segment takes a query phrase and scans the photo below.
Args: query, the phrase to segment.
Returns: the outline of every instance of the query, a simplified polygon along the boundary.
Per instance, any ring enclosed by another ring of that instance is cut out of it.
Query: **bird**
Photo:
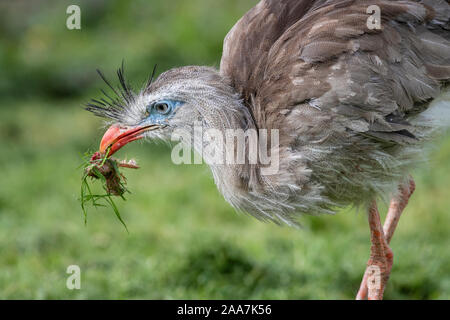
[[[104,92],[104,98],[93,100],[84,107],[95,115],[105,118],[111,126],[102,138],[100,151],[112,155],[129,142],[142,139],[170,141],[177,130],[192,130],[196,125],[223,133],[228,130],[256,131],[267,130],[270,141],[275,140],[270,133],[277,132],[277,148],[268,147],[270,153],[277,154],[279,163],[276,172],[263,174],[267,164],[258,161],[250,163],[250,150],[245,150],[245,163],[208,163],[219,192],[238,211],[247,213],[262,221],[297,227],[303,215],[331,215],[346,207],[353,206],[367,211],[371,244],[369,260],[356,299],[382,300],[391,273],[393,258],[390,242],[401,216],[416,187],[410,172],[426,160],[426,148],[447,128],[450,106],[448,102],[432,103],[446,92],[450,78],[450,7],[449,0],[262,0],[237,22],[225,38],[220,67],[190,66],[173,68],[155,77],[155,69],[143,89],[134,92],[125,77],[123,66],[118,70],[119,85],[114,86],[100,73],[112,92]],[[381,201],[391,202],[383,225],[377,205]],[[195,151],[202,152],[203,142],[190,144]]]

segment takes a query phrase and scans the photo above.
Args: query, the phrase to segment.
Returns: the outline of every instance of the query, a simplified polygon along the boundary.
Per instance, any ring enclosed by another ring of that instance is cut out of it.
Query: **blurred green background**
[[[88,226],[84,225],[78,198],[81,180],[80,157],[85,151],[96,149],[104,129],[102,122],[81,108],[92,97],[98,97],[104,85],[94,71],[99,67],[111,78],[124,57],[128,77],[138,89],[149,75],[154,64],[158,62],[160,72],[172,67],[191,64],[219,66],[223,37],[233,25],[257,0],[85,1],[16,1],[0,1],[0,173],[0,299],[206,299],[352,299],[357,291],[369,254],[369,233],[365,215],[348,210],[331,217],[304,217],[302,230],[261,223],[247,216],[235,213],[217,192],[208,168],[204,166],[175,166],[170,159],[170,150],[165,146],[136,144],[128,146],[119,155],[138,158],[142,170],[126,172],[132,193],[126,202],[117,201],[130,232],[126,232],[109,209],[90,211]],[[415,171],[418,188],[400,224],[392,244],[395,255],[395,263],[386,295],[387,299],[450,299],[450,245],[448,227],[450,223],[450,137],[440,139],[431,153],[431,166]],[[66,7],[73,3],[79,4],[82,12],[82,30],[69,31],[66,27]],[[66,267],[79,264],[82,274],[81,290],[70,291],[66,287]]]

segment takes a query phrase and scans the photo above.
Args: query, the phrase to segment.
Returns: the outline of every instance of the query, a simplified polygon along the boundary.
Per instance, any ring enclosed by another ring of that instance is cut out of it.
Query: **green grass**
[[[129,229],[129,235],[108,208],[91,209],[87,226],[78,200],[81,179],[80,156],[86,149],[95,149],[104,130],[100,121],[78,107],[82,101],[75,100],[55,102],[34,100],[18,102],[2,101],[0,135],[2,150],[0,154],[1,180],[0,191],[0,299],[181,299],[352,299],[356,293],[369,253],[369,234],[365,215],[346,210],[335,216],[304,217],[302,230],[261,223],[247,216],[235,213],[217,192],[208,169],[203,166],[174,166],[170,159],[170,150],[164,146],[136,143],[120,151],[118,156],[138,159],[142,169],[127,171],[129,194],[127,203],[118,200],[117,204]],[[450,243],[448,235],[450,196],[448,186],[450,179],[450,138],[441,140],[432,154],[430,168],[415,172],[418,188],[400,223],[392,243],[395,259],[392,277],[386,292],[387,299],[450,299]],[[81,291],[66,289],[66,268],[73,264],[79,265],[82,273]]]
[[[97,209],[104,207],[112,209],[118,219],[127,231],[129,231],[121,216],[113,197],[117,196],[126,201],[124,194],[129,192],[126,187],[126,179],[124,175],[120,173],[116,160],[109,158],[110,147],[108,147],[103,158],[93,160],[90,153],[87,153],[82,157],[83,163],[80,167],[83,171],[82,175],[79,201],[82,211],[83,211],[85,224],[87,224],[89,206]],[[108,187],[107,177],[103,175],[99,169],[103,166],[108,162],[113,171],[113,179],[117,179],[117,183],[113,191],[109,190]],[[99,192],[97,190],[93,191],[94,186],[91,185],[96,181],[100,182],[103,190]],[[113,194],[110,192],[116,192]]]

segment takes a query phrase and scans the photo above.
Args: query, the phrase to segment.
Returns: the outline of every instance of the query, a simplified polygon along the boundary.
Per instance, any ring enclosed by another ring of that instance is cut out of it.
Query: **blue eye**
[[[160,122],[167,121],[173,114],[176,109],[180,106],[184,104],[184,103],[180,101],[168,100],[161,100],[156,102],[149,104],[146,109],[145,115],[145,119],[148,119],[154,123],[158,123]]]
[[[171,110],[172,109],[170,105],[166,102],[159,102],[154,104],[153,109],[158,113],[162,115],[167,115]]]

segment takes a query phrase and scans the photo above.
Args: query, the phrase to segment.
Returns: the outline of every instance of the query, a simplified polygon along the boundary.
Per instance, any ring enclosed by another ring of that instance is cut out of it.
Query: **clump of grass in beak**
[[[134,160],[128,161],[120,161],[109,156],[111,147],[109,147],[104,154],[96,151],[92,156],[86,154],[82,165],[83,171],[80,198],[81,206],[84,216],[85,224],[87,224],[87,216],[88,212],[87,207],[91,205],[96,208],[110,206],[118,219],[128,232],[128,229],[113,199],[113,195],[119,197],[126,201],[125,194],[130,192],[126,187],[126,179],[124,175],[120,173],[119,167],[134,169],[140,169]],[[105,194],[98,194],[94,193],[90,183],[97,180],[101,181]]]

